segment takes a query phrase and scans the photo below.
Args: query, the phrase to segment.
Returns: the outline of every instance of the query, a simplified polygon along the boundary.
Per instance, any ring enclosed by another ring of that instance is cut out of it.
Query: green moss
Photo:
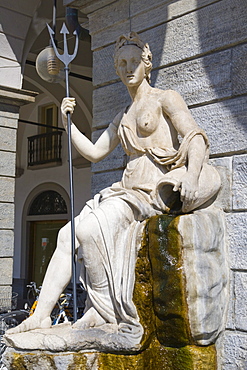
[[[185,279],[183,273],[183,265],[180,236],[178,232],[177,227],[179,216],[164,215],[150,218],[148,225],[149,243],[149,253],[151,264],[153,283],[153,299],[154,311],[156,318],[157,337],[161,344],[175,347],[184,346],[189,344],[193,344],[188,321],[188,312],[186,298]]]
[[[161,370],[216,370],[216,351],[214,345],[206,347],[200,347],[191,345],[178,348],[174,348],[170,347],[160,346],[156,344],[153,348],[152,354],[156,359],[156,369]]]
[[[70,365],[69,365],[67,370],[91,370],[91,366],[90,369],[87,365],[87,356],[82,353],[75,353],[73,357],[73,363]]]
[[[73,353],[73,362],[67,365],[66,353],[51,354],[46,352],[30,353],[12,353],[12,361],[11,370],[29,370],[40,369],[59,370],[62,362],[61,357],[65,356],[65,362],[63,368],[69,370],[90,370],[93,368],[99,370],[188,370],[216,370],[216,353],[215,346],[200,347],[191,345],[178,348],[167,347],[160,345],[157,339],[153,339],[148,348],[139,353],[129,355],[94,352],[82,353]],[[55,356],[59,356],[59,362],[55,361]]]
[[[54,355],[48,354],[44,352],[39,352],[41,353],[30,354],[32,353],[24,353],[26,354],[18,353],[13,353],[12,357],[11,370],[23,370],[30,369],[30,370],[44,367],[50,370],[54,369],[55,370],[56,366],[54,360]]]
[[[157,341],[153,341],[149,348],[138,354],[134,355],[101,354],[99,358],[98,370],[155,370],[153,369],[162,370],[216,370],[216,352],[214,346],[202,347],[198,347],[191,345],[178,348],[166,347],[160,345]]]
[[[133,301],[137,309],[138,314],[142,325],[144,330],[144,333],[141,344],[141,348],[143,349],[148,347],[155,332],[155,320],[153,308],[152,280],[151,267],[148,254],[148,241],[147,234],[146,231],[143,237],[143,242],[138,254],[135,271],[135,284],[133,296]]]
[[[14,370],[24,370],[26,369],[24,359],[24,357],[20,355],[16,354],[15,355],[14,353],[13,358],[11,365],[11,368]]]
[[[152,217],[147,223],[142,246],[138,254],[136,265],[136,279],[133,299],[136,306],[141,323],[144,329],[144,335],[142,339],[142,349],[147,348],[155,334],[162,345],[166,346],[179,347],[191,344],[194,344],[191,335],[188,317],[188,310],[186,296],[185,277],[183,273],[183,264],[180,235],[177,227],[180,216],[166,215]]]

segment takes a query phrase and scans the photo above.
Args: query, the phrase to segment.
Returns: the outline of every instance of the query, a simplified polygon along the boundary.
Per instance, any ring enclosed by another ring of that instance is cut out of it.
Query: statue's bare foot
[[[46,319],[42,319],[38,317],[34,314],[26,319],[22,323],[15,327],[7,330],[6,332],[7,336],[9,334],[15,334],[28,331],[30,330],[42,328],[47,328],[51,327],[51,318],[49,317],[44,318]]]
[[[85,330],[93,327],[97,327],[105,324],[106,322],[98,312],[92,307],[84,314],[84,316],[80,319],[79,319],[73,324],[72,328],[75,329]]]

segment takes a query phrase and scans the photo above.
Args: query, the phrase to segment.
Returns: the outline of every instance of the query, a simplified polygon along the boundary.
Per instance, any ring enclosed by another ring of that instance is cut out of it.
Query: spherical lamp
[[[36,62],[36,69],[39,76],[44,80],[51,83],[58,83],[64,80],[65,78],[65,74],[63,66],[61,62],[56,56],[52,46],[50,45],[40,52],[37,57]]]

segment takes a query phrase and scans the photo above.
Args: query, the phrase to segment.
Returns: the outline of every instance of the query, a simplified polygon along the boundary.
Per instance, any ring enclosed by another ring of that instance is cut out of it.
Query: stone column
[[[0,272],[0,311],[3,304],[4,300],[9,309],[11,305],[12,282],[13,272],[14,220],[14,203],[16,160],[16,141],[20,106],[29,103],[34,102],[37,94],[33,92],[2,86],[0,86]]]

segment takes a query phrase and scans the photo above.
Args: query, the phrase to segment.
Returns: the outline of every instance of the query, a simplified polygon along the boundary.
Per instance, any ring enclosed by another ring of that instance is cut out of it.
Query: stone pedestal
[[[228,296],[227,261],[225,247],[225,230],[223,213],[216,209],[212,208],[198,211],[192,214],[177,216],[166,215],[153,217],[147,221],[142,245],[139,252],[136,264],[136,279],[133,299],[137,309],[144,332],[140,348],[136,350],[129,351],[119,347],[119,352],[114,348],[105,347],[99,352],[86,350],[84,332],[84,344],[79,345],[81,340],[79,332],[75,349],[72,353],[69,339],[66,353],[66,331],[61,335],[58,328],[54,330],[50,340],[55,340],[56,332],[64,343],[59,352],[48,352],[53,347],[45,347],[49,344],[49,334],[37,330],[37,335],[44,338],[41,347],[30,345],[28,352],[22,350],[28,347],[22,346],[26,333],[10,335],[7,339],[9,343],[15,344],[18,349],[8,348],[3,359],[8,369],[31,370],[44,368],[64,370],[77,369],[104,370],[108,369],[143,370],[213,370],[217,368],[216,359],[216,352],[214,344],[225,324]],[[88,329],[88,340],[93,334],[93,329]],[[43,351],[37,351],[36,348],[43,348]]]
[[[118,369],[128,370],[216,370],[216,352],[214,346],[205,347],[187,346],[179,348],[175,348],[162,346],[155,341],[150,347],[142,352],[135,354],[117,354],[93,352],[83,352],[75,353],[66,352],[54,353],[43,351],[25,352],[16,350],[9,348],[5,354],[5,362],[8,363],[8,369],[17,370],[39,370],[43,369],[56,370],[120,370]]]

